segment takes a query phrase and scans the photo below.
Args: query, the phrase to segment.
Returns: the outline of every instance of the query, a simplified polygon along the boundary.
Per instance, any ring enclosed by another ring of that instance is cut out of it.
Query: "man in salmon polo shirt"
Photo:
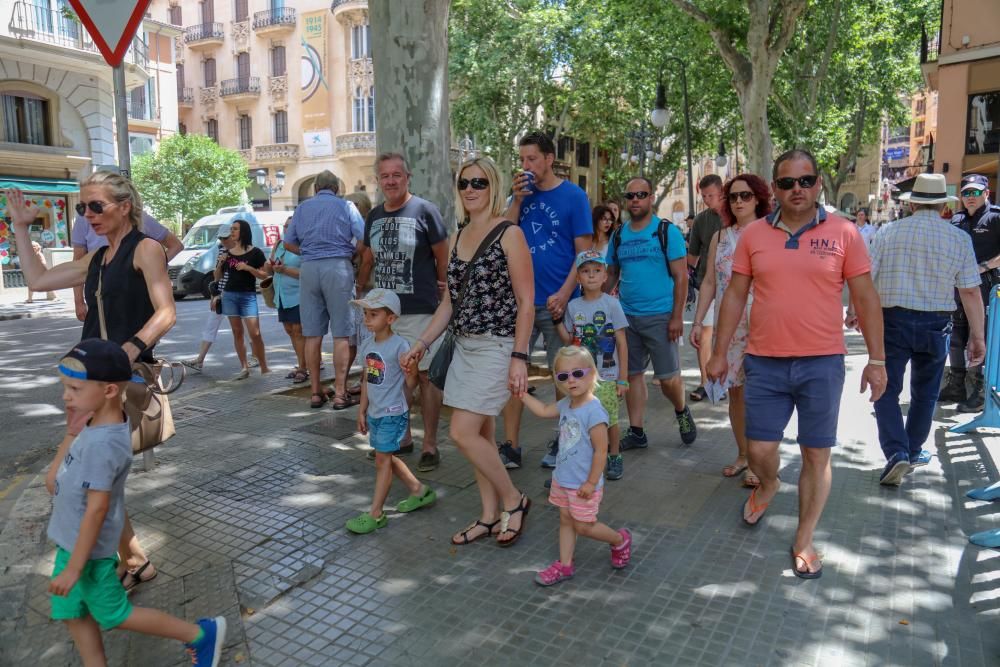
[[[871,386],[871,402],[880,398],[887,385],[881,305],[872,281],[866,244],[854,224],[817,206],[821,183],[814,156],[800,149],[782,154],[774,163],[772,188],[780,205],[773,214],[750,224],[742,234],[734,254],[732,280],[723,297],[713,355],[706,369],[708,377],[721,382],[727,371],[726,353],[752,286],[754,298],[749,323],[749,339],[744,364],[749,464],[762,480],[743,507],[742,516],[747,526],[757,526],[779,489],[779,444],[793,411],[797,410],[802,468],[799,478],[799,523],[790,554],[794,575],[813,580],[822,574],[822,565],[812,539],[831,488],[831,449],[836,443],[838,416],[845,373],[842,294],[845,283],[849,286],[870,357],[862,375],[861,392]]]

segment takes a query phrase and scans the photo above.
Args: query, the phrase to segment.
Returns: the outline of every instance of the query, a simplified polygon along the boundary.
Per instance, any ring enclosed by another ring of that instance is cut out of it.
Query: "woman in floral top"
[[[521,229],[501,217],[505,191],[495,164],[486,157],[464,162],[456,180],[457,210],[461,231],[453,238],[448,269],[448,289],[430,324],[410,351],[406,361],[415,367],[430,345],[449,325],[455,338],[454,355],[447,374],[443,403],[453,408],[449,434],[475,469],[482,502],[481,517],[452,537],[452,544],[462,545],[494,535],[500,546],[510,546],[520,538],[531,502],[513,484],[493,442],[494,420],[506,404],[511,393],[519,394],[527,389],[527,355],[534,314],[533,273],[530,253]],[[483,240],[501,224],[501,231],[475,262],[471,261]],[[465,272],[472,271],[464,296],[458,299]]]
[[[708,266],[715,269],[707,271],[699,293],[713,296],[717,311],[722,302],[722,296],[729,284],[732,274],[733,255],[740,236],[747,225],[771,212],[769,190],[765,181],[754,174],[739,174],[724,185],[722,214],[723,228],[712,238],[708,255]],[[759,486],[760,480],[748,467],[745,429],[744,374],[742,366],[748,337],[748,321],[752,300],[752,293],[745,311],[738,325],[727,353],[729,368],[725,383],[728,387],[730,421],[737,444],[738,454],[736,460],[723,469],[723,476],[734,477],[745,471],[743,485],[749,487]],[[690,340],[697,349],[704,343],[711,346],[712,341],[701,341],[701,323],[713,300],[699,298]]]

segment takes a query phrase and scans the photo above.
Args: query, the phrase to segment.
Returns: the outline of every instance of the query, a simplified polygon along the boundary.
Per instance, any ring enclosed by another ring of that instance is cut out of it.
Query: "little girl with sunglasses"
[[[594,394],[598,380],[598,372],[592,355],[583,347],[571,346],[559,349],[554,366],[557,386],[566,396],[556,404],[547,405],[525,392],[519,396],[526,407],[540,418],[560,418],[560,446],[549,497],[551,503],[560,508],[560,557],[548,567],[535,575],[536,584],[550,586],[575,576],[573,558],[577,536],[585,536],[611,545],[611,566],[617,569],[625,568],[630,560],[632,540],[631,532],[623,528],[616,531],[597,520],[597,511],[603,494],[604,472],[608,448],[608,414]]]

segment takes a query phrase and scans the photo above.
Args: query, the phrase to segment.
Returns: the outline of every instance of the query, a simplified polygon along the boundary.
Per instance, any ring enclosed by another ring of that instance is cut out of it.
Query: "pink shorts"
[[[568,509],[572,518],[577,521],[584,523],[592,523],[596,521],[598,510],[603,493],[603,487],[596,490],[588,500],[577,496],[577,489],[568,489],[560,486],[553,477],[550,491],[549,500],[555,506]]]

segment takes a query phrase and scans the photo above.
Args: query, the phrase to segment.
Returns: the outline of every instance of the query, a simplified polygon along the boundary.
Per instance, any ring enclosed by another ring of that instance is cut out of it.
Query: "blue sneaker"
[[[880,484],[887,486],[899,486],[906,474],[910,472],[911,468],[908,456],[902,453],[895,453],[887,462],[880,476]]]
[[[226,631],[226,621],[224,617],[219,616],[211,619],[204,618],[197,621],[203,632],[201,640],[191,644],[184,644],[192,660],[192,664],[201,667],[219,667]]]
[[[550,440],[548,453],[543,458],[541,461],[541,467],[550,469],[554,469],[556,467],[558,451],[559,451],[559,445],[558,438]]]
[[[605,475],[607,480],[620,480],[623,476],[623,459],[622,455],[612,455],[608,454]]]
[[[644,432],[641,437],[636,435],[631,426],[623,438],[620,441],[620,449],[624,451],[632,449],[642,449],[648,447],[648,437]]]
[[[508,440],[498,445],[499,454],[502,462],[507,469],[517,469],[521,467],[521,449],[513,447],[512,442]]]
[[[912,467],[923,466],[929,464],[932,457],[931,453],[926,450],[921,450],[919,454],[915,457],[911,457],[909,462]]]

